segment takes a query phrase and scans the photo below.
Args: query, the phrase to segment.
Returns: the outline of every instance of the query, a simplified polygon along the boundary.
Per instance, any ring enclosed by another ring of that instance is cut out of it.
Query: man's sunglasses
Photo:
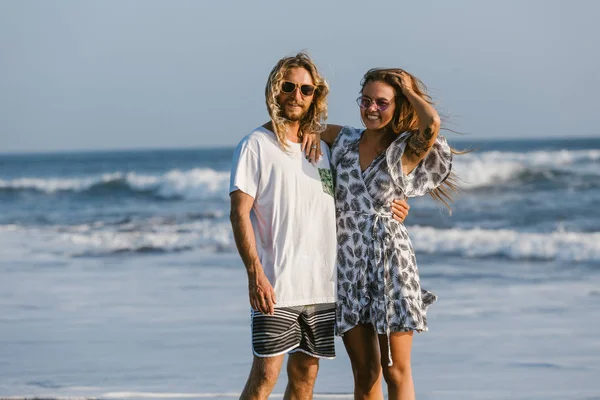
[[[368,97],[364,96],[359,96],[356,100],[360,108],[365,109],[366,109],[370,108],[373,103],[375,104],[378,110],[382,112],[386,110],[390,107],[392,101],[388,101],[383,99],[378,99],[374,101]]]
[[[315,93],[316,87],[308,84],[304,84],[300,85],[299,84],[288,81],[284,81],[281,87],[281,91],[284,93],[292,93],[295,91],[298,86],[300,90],[300,91],[303,96],[311,96]]]

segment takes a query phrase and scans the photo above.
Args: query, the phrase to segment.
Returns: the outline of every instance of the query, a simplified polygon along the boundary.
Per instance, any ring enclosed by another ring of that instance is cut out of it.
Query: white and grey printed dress
[[[337,302],[336,323],[337,333],[341,335],[360,323],[371,323],[379,334],[401,331],[427,331],[426,308],[437,299],[435,295],[421,288],[414,251],[405,226],[393,219],[389,203],[394,199],[421,196],[440,185],[449,175],[452,162],[451,150],[445,139],[440,136],[424,160],[406,177],[402,171],[401,159],[409,133],[403,133],[362,172],[359,163],[358,143],[363,130],[345,126],[333,143],[331,157],[332,168],[335,174],[335,190],[338,246],[337,255]]]

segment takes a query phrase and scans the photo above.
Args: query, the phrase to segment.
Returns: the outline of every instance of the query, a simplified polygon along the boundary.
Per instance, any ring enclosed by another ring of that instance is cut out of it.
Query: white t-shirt
[[[241,140],[235,151],[230,181],[230,193],[239,190],[253,197],[254,201],[251,217],[259,258],[266,275],[275,290],[277,307],[282,307],[335,302],[336,273],[335,268],[336,246],[336,224],[333,180],[330,167],[328,146],[322,141],[321,146],[324,157],[314,166],[306,159],[300,143],[288,142],[289,148],[286,153],[280,146],[274,133],[260,126]]]

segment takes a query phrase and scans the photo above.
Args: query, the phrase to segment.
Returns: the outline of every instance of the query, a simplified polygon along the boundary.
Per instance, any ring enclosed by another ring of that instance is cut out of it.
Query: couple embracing
[[[429,194],[446,204],[455,188],[451,168],[453,150],[439,133],[440,119],[422,82],[402,69],[371,69],[364,75],[357,103],[365,129],[326,124],[328,85],[308,55],[300,53],[295,56],[281,59],[270,73],[265,92],[270,121],[244,137],[235,151],[230,182],[231,220],[236,245],[247,271],[251,313],[253,365],[241,399],[266,399],[277,381],[285,353],[289,353],[285,399],[311,399],[320,358],[335,358],[334,336],[341,335],[352,365],[355,398],[383,399],[381,376],[386,380],[389,399],[415,399],[410,360],[413,332],[427,330],[426,309],[437,297],[421,288],[414,251],[403,222],[408,212],[407,198]]]

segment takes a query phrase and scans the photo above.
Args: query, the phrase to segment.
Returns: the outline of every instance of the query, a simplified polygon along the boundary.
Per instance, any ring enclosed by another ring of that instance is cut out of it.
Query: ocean
[[[137,398],[235,398],[241,392],[251,365],[249,309],[245,271],[235,248],[229,222],[228,182],[233,148],[121,151],[0,155],[0,397]],[[456,141],[452,133],[448,140],[458,148],[473,148],[474,152],[455,157],[454,168],[462,180],[462,189],[452,208],[452,214],[428,197],[410,200],[411,209],[406,223],[416,251],[423,286],[440,297],[428,310],[429,332],[415,334],[412,359],[415,385],[418,399],[600,399],[600,139],[481,141]],[[337,359],[322,361],[314,398],[352,398],[352,373],[341,340],[337,339]],[[287,382],[284,369],[272,397],[281,398]]]

